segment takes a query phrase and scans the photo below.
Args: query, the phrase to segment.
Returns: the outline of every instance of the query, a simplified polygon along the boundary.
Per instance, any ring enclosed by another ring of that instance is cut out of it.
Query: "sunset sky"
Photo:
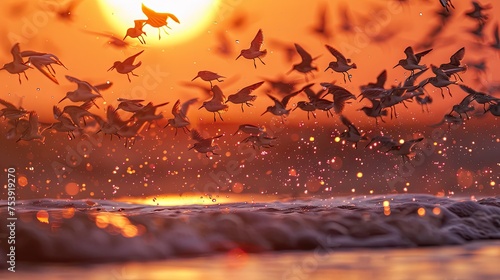
[[[376,80],[377,75],[386,68],[388,72],[387,88],[404,80],[410,73],[395,64],[405,56],[402,50],[412,45],[416,52],[421,51],[431,29],[441,24],[436,11],[444,11],[438,0],[382,1],[265,1],[261,0],[169,1],[99,1],[93,0],[71,1],[42,0],[30,1],[9,0],[0,2],[0,65],[12,61],[10,50],[17,41],[22,51],[30,50],[55,54],[68,69],[55,65],[56,76],[60,85],[56,85],[35,69],[27,70],[28,81],[21,75],[21,85],[16,76],[0,70],[0,95],[2,99],[38,113],[42,123],[53,123],[52,107],[76,86],[63,76],[69,75],[94,84],[113,82],[112,88],[102,92],[104,99],[96,99],[100,109],[92,108],[93,113],[103,116],[107,105],[117,106],[117,98],[137,98],[156,103],[171,102],[160,110],[167,119],[175,101],[199,98],[199,102],[187,112],[193,126],[209,130],[209,134],[232,134],[241,122],[269,126],[272,121],[271,115],[260,116],[272,102],[265,93],[282,98],[267,82],[255,92],[257,100],[242,113],[239,105],[229,104],[229,110],[223,113],[224,122],[213,123],[213,113],[198,109],[209,96],[193,85],[209,86],[208,82],[197,80],[191,82],[199,70],[209,70],[226,77],[224,83],[215,82],[227,96],[246,86],[260,81],[285,79],[297,82],[297,89],[306,84],[304,76],[296,72],[285,75],[301,59],[296,55],[289,61],[283,46],[291,47],[297,42],[314,57],[320,56],[314,63],[319,69],[309,81],[315,83],[313,90],[321,90],[320,82],[335,82],[358,96],[359,86]],[[495,5],[485,12],[491,16],[485,25],[483,42],[469,33],[477,23],[463,14],[473,7],[469,1],[454,1],[455,8],[450,22],[431,47],[432,51],[421,60],[426,66],[445,64],[454,52],[463,47],[467,48],[463,63],[469,65],[468,72],[461,74],[464,84],[486,93],[491,86],[499,84],[500,51],[492,49],[494,25],[499,23],[500,5]],[[418,103],[408,103],[409,110],[398,104],[399,117],[381,124],[382,131],[397,133],[398,139],[425,132],[414,130],[440,121],[466,94],[456,85],[450,86],[453,98],[446,93],[442,100],[439,90],[427,84],[426,89],[434,99],[430,113],[424,113]],[[119,49],[110,45],[107,37],[96,32],[123,38],[128,28],[133,27],[135,19],[146,19],[141,11],[141,2],[158,11],[176,14],[181,24],[169,20],[168,36],[162,31],[159,40],[157,28],[144,26],[146,45],[133,38],[125,38],[130,47]],[[326,135],[325,145],[332,145],[331,135],[345,130],[338,118],[327,118],[323,112],[317,112],[318,119],[308,121],[306,112],[298,110],[291,112],[286,124],[292,135],[301,128],[308,133],[298,136],[308,139],[316,129]],[[29,165],[43,154],[48,157],[43,170],[49,170],[54,148],[32,143],[14,143],[2,137],[0,141],[21,155],[14,160],[31,184]],[[356,64],[358,69],[349,70],[353,81],[344,83],[341,72],[323,71],[334,58],[325,48],[325,44],[335,47]],[[237,57],[241,49],[247,49],[259,29],[263,29],[264,41],[262,48],[268,51],[263,64],[258,61],[256,70],[251,60]],[[370,103],[359,99],[346,106],[345,115],[365,131],[376,132],[374,121],[357,110]],[[117,61],[121,61],[143,50],[137,60],[143,62],[129,82],[126,75],[107,70]],[[488,115],[475,122],[486,127],[492,150],[498,152],[498,118]],[[331,38],[322,37],[311,30],[318,24],[320,10],[325,10]],[[120,164],[109,162],[110,169],[120,165],[123,172],[127,156],[121,153],[123,142],[119,141],[116,150],[106,150]],[[37,176],[35,188],[49,189],[55,185],[53,175]],[[224,164],[230,156],[209,164],[203,157],[204,166],[191,168],[199,173]],[[156,140],[170,143],[163,135],[173,136],[173,131],[167,129],[159,133],[147,131]],[[192,141],[182,134],[182,140],[177,139],[182,151],[192,157],[197,155],[184,150]],[[57,16],[72,2],[77,2],[68,19]],[[487,62],[487,72],[478,72],[471,65],[482,60]],[[61,135],[59,143],[46,143],[64,150],[69,140]],[[82,179],[89,173],[98,176],[87,164],[80,165]],[[67,181],[56,183],[58,190],[43,193],[68,195],[60,189],[67,186]],[[481,157],[474,157],[471,161],[475,171],[483,169]],[[78,179],[74,179],[82,196],[90,196]],[[220,53],[221,37],[226,40],[227,53]],[[484,166],[498,169],[493,159],[487,159]],[[498,187],[498,179],[487,177],[485,182]],[[110,194],[109,184],[101,180],[93,192],[106,185]],[[303,94],[292,99],[292,108],[298,100],[307,100]],[[284,168],[288,174],[290,167],[282,154]],[[481,138],[480,129],[467,137]],[[343,9],[347,11],[350,21],[340,16]],[[149,173],[143,176],[159,176],[156,181],[162,181],[164,177]],[[295,149],[282,142],[282,149]],[[59,106],[71,105],[71,101],[65,100]],[[452,169],[447,171],[453,177],[458,169]],[[361,166],[352,169],[350,174],[356,174]],[[91,157],[88,163],[95,166],[95,159]],[[422,78],[432,76],[430,69]],[[29,159],[30,152],[35,154],[35,160]],[[146,144],[132,149],[148,148]],[[355,187],[344,187],[343,193]],[[343,26],[350,27],[351,31],[342,30]],[[109,144],[107,138],[100,148]],[[66,155],[59,151],[58,159]],[[141,151],[143,161],[147,152]],[[160,128],[167,121],[160,120]],[[146,191],[150,195],[160,191]],[[313,157],[306,161],[318,162]],[[161,155],[149,156],[158,159]]]

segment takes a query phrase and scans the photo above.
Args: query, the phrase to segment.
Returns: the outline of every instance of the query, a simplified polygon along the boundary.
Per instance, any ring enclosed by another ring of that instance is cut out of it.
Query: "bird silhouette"
[[[135,64],[134,63],[135,59],[141,54],[145,51],[143,50],[136,54],[129,57],[122,62],[120,61],[115,61],[113,65],[106,71],[112,71],[110,70],[116,69],[117,72],[121,74],[126,74],[129,81],[130,82],[132,81],[131,80],[129,76],[129,73],[134,76],[139,76],[135,74],[134,75],[133,70],[134,70],[140,66],[141,66],[142,62],[140,61]]]
[[[256,65],[255,60],[256,58],[260,60],[262,64],[266,64],[262,61],[261,57],[263,57],[267,54],[267,50],[261,50],[261,47],[263,43],[263,33],[261,29],[260,28],[251,43],[250,48],[241,50],[240,54],[236,57],[236,61],[240,56],[242,56],[247,59],[252,59],[253,61],[254,66],[256,69]]]

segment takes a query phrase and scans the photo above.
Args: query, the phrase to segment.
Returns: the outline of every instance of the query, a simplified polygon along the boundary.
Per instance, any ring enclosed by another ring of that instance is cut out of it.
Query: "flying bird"
[[[331,69],[336,72],[342,73],[344,78],[344,84],[346,81],[346,73],[349,80],[350,82],[351,80],[351,76],[348,72],[348,70],[352,69],[356,69],[357,67],[355,63],[349,64],[351,61],[350,59],[346,59],[339,51],[332,47],[328,45],[324,45],[328,50],[336,59],[336,61],[330,62],[328,66],[325,70]]]
[[[142,5],[142,12],[146,15],[148,19],[143,23],[145,24],[143,25],[148,24],[153,27],[158,28],[159,34],[159,39],[161,39],[161,27],[167,35],[169,34],[165,31],[164,27],[168,27],[167,20],[170,18],[175,21],[175,22],[180,23],[179,19],[174,15],[170,13],[160,13],[153,10],[147,7],[143,4]]]
[[[251,43],[250,48],[241,50],[240,54],[236,57],[236,61],[240,56],[242,56],[247,59],[251,59],[253,60],[254,66],[256,69],[256,64],[255,60],[256,58],[260,60],[262,64],[266,64],[262,61],[261,57],[263,57],[267,54],[267,50],[261,50],[261,47],[263,43],[263,34],[262,29],[259,29],[257,33]]]
[[[0,70],[5,70],[12,74],[18,74],[19,82],[21,85],[21,78],[20,73],[23,73],[27,81],[29,79],[28,78],[25,72],[28,69],[32,68],[24,63],[20,50],[19,43],[17,43],[11,48],[11,52],[13,59],[13,61],[5,64],[4,65]]]
[[[243,105],[247,105],[249,107],[253,105],[250,102],[255,100],[258,97],[250,94],[255,90],[258,89],[264,82],[265,81],[261,81],[248,86],[243,88],[236,93],[228,96],[226,103],[231,102],[235,104],[241,104],[241,108],[242,112],[244,111],[243,106]]]
[[[301,62],[297,64],[294,64],[292,68],[287,74],[291,73],[294,69],[295,70],[304,74],[306,82],[308,82],[307,73],[311,73],[314,78],[313,70],[318,71],[317,67],[313,66],[312,62],[320,56],[313,58],[312,57],[312,56],[299,45],[300,44],[294,43],[297,52],[301,57]]]
[[[118,61],[115,61],[113,65],[106,71],[112,71],[110,70],[116,69],[117,72],[121,74],[126,74],[129,81],[130,82],[132,81],[131,80],[129,76],[129,73],[134,76],[139,76],[135,74],[132,71],[139,67],[142,63],[141,61],[137,62],[138,63],[134,65],[134,61],[138,56],[144,52],[144,50],[143,50],[138,53],[134,55],[129,57],[122,62]]]

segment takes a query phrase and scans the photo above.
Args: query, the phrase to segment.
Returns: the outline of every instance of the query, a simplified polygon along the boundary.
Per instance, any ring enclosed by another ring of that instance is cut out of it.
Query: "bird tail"
[[[267,49],[263,50],[262,49],[260,57],[264,58],[267,54]]]

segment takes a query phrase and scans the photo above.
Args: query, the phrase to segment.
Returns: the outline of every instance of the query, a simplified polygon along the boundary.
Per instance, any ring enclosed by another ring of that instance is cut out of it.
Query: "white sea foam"
[[[237,203],[208,206],[197,205],[169,207],[149,206],[102,200],[56,200],[50,199],[22,201],[16,210],[19,216],[16,231],[16,253],[18,261],[45,262],[88,262],[145,260],[206,255],[240,249],[247,252],[264,252],[283,250],[329,250],[341,248],[378,247],[408,247],[462,244],[473,240],[500,239],[500,198],[485,198],[474,201],[468,199],[442,198],[426,195],[395,195],[346,198],[281,201],[269,203]],[[0,205],[0,216],[6,217],[6,202]],[[49,215],[47,224],[39,211],[46,211]],[[384,200],[386,207],[384,214]]]

